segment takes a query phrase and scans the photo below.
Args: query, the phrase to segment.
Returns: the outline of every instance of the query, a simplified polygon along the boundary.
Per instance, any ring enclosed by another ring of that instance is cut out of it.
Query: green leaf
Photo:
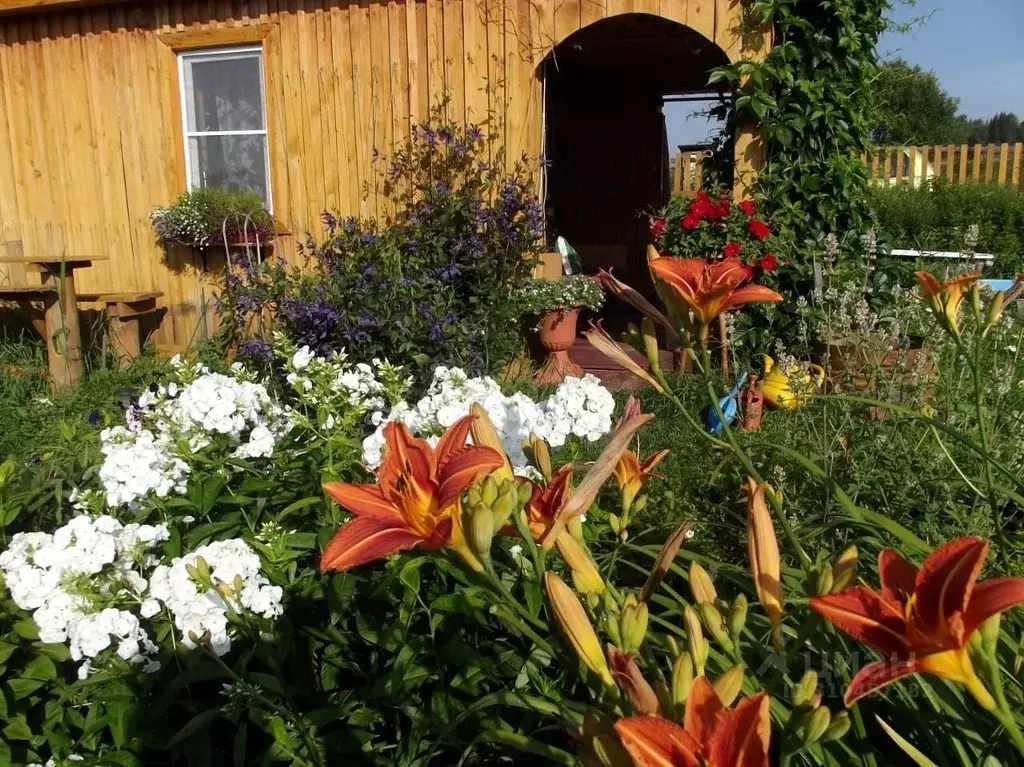
[[[908,741],[905,739],[880,717],[876,715],[876,719],[886,732],[893,740],[914,762],[919,767],[938,767],[934,762],[927,757]]]
[[[23,678],[42,680],[47,681],[56,678],[57,674],[57,670],[53,661],[48,657],[44,655],[37,655],[31,662],[27,664],[22,673]]]
[[[0,642],[0,664],[4,663],[17,648],[17,646],[6,642]]]
[[[9,680],[5,683],[11,690],[15,700],[20,700],[27,697],[44,685],[45,681],[30,679],[16,678]]]
[[[11,740],[17,740],[32,741],[32,733],[24,716],[19,714],[9,719],[7,725],[3,728],[3,733],[5,737]]]
[[[184,741],[190,737],[200,732],[211,725],[222,716],[219,707],[201,712],[188,721],[181,730],[174,735],[167,743],[165,748],[169,748]]]

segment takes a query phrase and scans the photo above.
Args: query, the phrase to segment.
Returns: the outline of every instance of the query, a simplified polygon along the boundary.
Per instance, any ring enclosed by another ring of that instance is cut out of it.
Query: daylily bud
[[[756,589],[760,603],[771,621],[773,644],[777,652],[782,650],[781,622],[783,599],[781,579],[781,558],[771,517],[765,501],[765,493],[772,489],[766,484],[757,484],[752,478],[748,478],[748,516],[747,523],[748,555]]]
[[[631,593],[625,597],[620,620],[620,628],[623,650],[638,650],[646,635],[649,617],[646,603],[638,601],[635,595]]]
[[[633,763],[618,738],[614,733],[611,722],[604,718],[600,718],[591,710],[585,714],[581,736],[583,751],[579,755],[582,762],[588,767],[633,767]]]
[[[808,713],[804,722],[802,722],[798,732],[802,731],[801,739],[807,744],[812,744],[818,741],[827,729],[831,720],[831,714],[828,708],[824,707],[819,707]]]
[[[975,321],[980,325],[981,319],[981,306],[980,287],[976,281],[975,283],[971,285],[970,292],[972,311]]]
[[[650,318],[645,316],[642,321],[641,326],[641,335],[646,358],[651,368],[656,374],[660,372],[660,365],[659,352],[656,332],[654,324]]]
[[[493,504],[497,498],[498,494],[498,485],[493,476],[488,474],[479,484],[480,490],[480,502],[488,507]]]
[[[745,670],[742,665],[735,665],[720,676],[713,684],[714,689],[724,707],[729,708],[741,692]]]
[[[725,622],[721,614],[715,606],[709,602],[702,602],[699,607],[705,625],[711,634],[727,654],[732,654],[734,651],[734,645],[728,634]]]
[[[746,622],[748,607],[747,597],[741,593],[734,600],[727,616],[727,626],[730,634],[734,641],[738,641]]]
[[[593,560],[587,551],[580,545],[578,541],[567,532],[562,532],[556,540],[556,546],[572,573],[574,584],[578,591],[588,595],[593,594],[599,595],[605,592],[605,584]]]
[[[621,529],[621,519],[617,514],[613,513],[609,513],[608,517],[609,525],[613,532],[619,533]]]
[[[530,462],[546,479],[550,480],[552,473],[552,467],[549,448],[546,442],[534,433],[531,433],[528,440],[522,444],[522,448],[526,456]]]
[[[623,652],[610,644],[606,649],[606,658],[614,679],[638,715],[656,715],[659,710],[659,700],[653,689],[644,677],[636,663],[636,653]]]
[[[490,505],[494,520],[494,532],[500,531],[507,524],[513,512],[523,508],[519,503],[518,483],[513,480],[507,480],[500,485],[498,498]]]
[[[597,636],[582,605],[575,595],[559,576],[548,570],[545,574],[545,587],[555,619],[564,635],[585,665],[593,672],[598,675],[605,684],[612,685],[613,681]]]
[[[669,571],[679,549],[690,533],[692,526],[689,522],[682,522],[675,530],[663,546],[659,553],[641,593],[641,600],[645,602],[649,600]]]
[[[792,695],[792,702],[794,707],[810,706],[817,690],[818,678],[818,674],[812,670],[808,670],[794,688]]]
[[[692,657],[688,654],[682,654],[677,657],[672,669],[671,689],[673,701],[678,707],[685,703],[695,677]]]
[[[859,560],[859,553],[856,545],[851,545],[844,550],[836,560],[833,569],[833,580],[832,591],[837,592],[841,591],[848,587],[856,578],[857,571]]]
[[[582,517],[578,516],[570,520],[566,524],[566,529],[568,532],[578,543],[583,544],[585,543],[585,538],[583,532],[583,522]]]
[[[979,632],[982,639],[982,646],[984,654],[990,658],[995,658],[997,653],[1000,629],[1001,613],[996,613],[987,619],[981,624]]]
[[[633,514],[638,513],[645,509],[647,504],[647,495],[641,495],[632,502],[630,509],[630,513]]]
[[[811,585],[812,595],[824,595],[830,593],[833,588],[834,580],[832,568],[826,565],[816,572],[812,572],[811,577],[812,584]]]
[[[705,665],[709,652],[709,646],[703,635],[701,624],[696,612],[688,605],[684,609],[683,618],[687,633],[688,648],[693,660],[698,676],[703,675]]]
[[[489,507],[483,503],[479,503],[471,509],[467,523],[468,541],[472,550],[481,560],[485,561],[489,558],[491,545],[495,529],[494,515]]]
[[[517,495],[518,507],[521,508],[525,506],[530,500],[532,493],[532,486],[528,483],[517,483]]]
[[[986,332],[991,328],[997,324],[1001,317],[1005,299],[1005,292],[999,291],[993,297],[989,305],[984,330]]]
[[[491,473],[498,481],[510,479],[514,476],[511,465],[504,448],[504,444],[485,409],[478,403],[474,402],[470,405],[469,412],[474,417],[470,427],[472,437],[474,445],[489,447],[498,453],[502,458],[502,465]]]
[[[717,593],[712,579],[708,572],[697,562],[692,562],[689,569],[689,580],[691,591],[695,600],[698,604],[703,603],[709,603],[714,604],[717,600]]]
[[[842,711],[831,717],[831,721],[825,731],[821,736],[820,740],[824,742],[837,740],[843,737],[851,728],[851,720],[849,715],[846,711]]]

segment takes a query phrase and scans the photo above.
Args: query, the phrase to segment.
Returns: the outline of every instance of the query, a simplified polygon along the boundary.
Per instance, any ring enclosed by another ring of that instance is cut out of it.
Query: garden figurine
[[[742,395],[742,417],[740,421],[740,430],[745,431],[756,431],[760,428],[763,415],[763,404],[764,400],[760,385],[760,377],[752,375]]]
[[[725,425],[732,425],[736,420],[739,414],[739,394],[747,380],[747,371],[742,371],[729,393],[725,396],[719,399],[717,408],[711,404],[705,414],[705,422],[709,431],[713,434],[720,434]]]

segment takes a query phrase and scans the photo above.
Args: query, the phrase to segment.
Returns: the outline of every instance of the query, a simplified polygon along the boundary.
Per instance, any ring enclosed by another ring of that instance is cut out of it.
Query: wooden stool
[[[111,323],[111,336],[115,345],[119,368],[123,369],[140,356],[142,343],[139,321],[141,317],[157,312],[156,299],[162,296],[162,292],[147,292],[99,293],[85,293],[77,295],[80,302],[104,304],[108,321]]]

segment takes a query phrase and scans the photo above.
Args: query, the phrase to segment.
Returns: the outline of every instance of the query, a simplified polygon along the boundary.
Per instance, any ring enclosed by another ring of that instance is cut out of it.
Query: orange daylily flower
[[[641,462],[633,451],[625,451],[619,458],[614,471],[614,475],[622,496],[622,503],[624,510],[628,512],[636,496],[647,482],[652,478],[662,478],[661,474],[654,471],[655,467],[670,453],[666,448],[656,452]]]
[[[982,706],[990,710],[995,709],[995,702],[974,671],[967,646],[971,636],[988,618],[1024,602],[1024,577],[1003,577],[976,583],[989,548],[986,542],[973,536],[947,542],[927,557],[919,571],[892,548],[883,550],[879,557],[880,592],[859,585],[836,594],[814,597],[810,601],[811,607],[846,633],[883,654],[887,659],[868,664],[853,679],[844,697],[847,706],[888,684],[913,673],[930,673],[964,684]]]
[[[972,273],[960,275],[947,282],[942,282],[928,271],[916,271],[915,276],[923,295],[940,321],[944,321],[954,334],[959,335],[959,313],[964,297],[964,292],[972,287],[980,277],[980,273]]]
[[[545,486],[534,482],[532,495],[524,510],[528,526],[535,541],[541,542],[553,526],[571,492],[571,482],[574,468],[570,463],[557,470]],[[515,527],[509,524],[504,531],[508,534],[515,534]]]
[[[680,726],[668,720],[653,716],[639,716],[622,719],[614,725],[623,745],[637,767],[767,767],[770,735],[769,699],[763,692],[745,699],[733,709],[725,708],[707,677],[699,677],[694,683],[687,698],[684,726]]]
[[[471,485],[485,475],[503,466],[503,456],[490,447],[465,445],[475,416],[469,415],[459,420],[448,429],[434,448],[426,440],[415,438],[402,422],[392,422],[383,429],[386,442],[383,461],[375,484],[328,483],[323,486],[328,495],[356,516],[342,526],[325,548],[320,563],[321,572],[344,570],[414,547],[435,548],[451,547],[457,550],[473,565],[474,556],[469,551],[461,528],[460,495]]]
[[[700,326],[707,326],[722,312],[753,302],[776,302],[784,300],[780,294],[764,286],[748,284],[753,277],[753,270],[737,258],[727,258],[710,262],[694,258],[657,257],[649,260],[649,267],[657,287],[659,282],[670,290],[658,292],[676,309],[676,315],[685,314],[685,310],[691,311]]]

